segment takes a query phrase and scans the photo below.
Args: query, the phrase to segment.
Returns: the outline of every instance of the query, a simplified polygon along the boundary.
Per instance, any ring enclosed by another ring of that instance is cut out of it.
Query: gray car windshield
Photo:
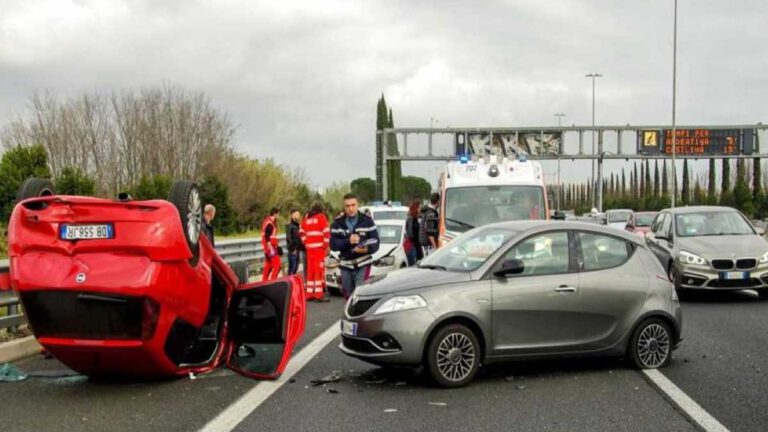
[[[750,235],[755,233],[752,227],[739,213],[732,211],[718,211],[716,212],[710,212],[690,213],[680,214],[676,216],[676,231],[678,236],[682,237],[705,236],[730,235]]]
[[[477,187],[463,187],[447,189],[445,195],[445,225],[447,230],[462,232],[484,225],[502,221],[538,219],[546,219],[546,212],[544,202],[543,188],[536,186],[479,186]]]
[[[479,267],[495,252],[512,238],[517,232],[515,231],[497,228],[480,228],[468,232],[458,237],[421,261],[418,267],[452,271],[473,271]]]

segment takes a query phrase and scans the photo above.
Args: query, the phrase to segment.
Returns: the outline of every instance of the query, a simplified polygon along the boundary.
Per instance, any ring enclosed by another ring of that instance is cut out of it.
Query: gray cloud
[[[552,0],[534,1],[460,2],[295,1],[130,1],[0,0],[0,120],[23,112],[28,94],[44,87],[63,94],[154,85],[167,81],[206,93],[239,124],[236,146],[242,151],[305,169],[316,186],[374,174],[375,100],[383,92],[394,110],[397,126],[426,126],[434,116],[440,126],[535,126],[555,124],[554,112],[566,112],[566,124],[590,124],[591,86],[584,74],[595,70],[606,76],[598,82],[598,124],[668,124],[671,113],[672,6],[670,1],[621,2]],[[768,4],[758,1],[679,1],[679,69],[678,118],[680,123],[747,123],[766,120],[768,91],[765,81],[768,58],[760,53],[768,43],[765,23]],[[584,164],[564,163],[564,177],[581,178]],[[406,164],[403,172],[430,176],[428,164]]]

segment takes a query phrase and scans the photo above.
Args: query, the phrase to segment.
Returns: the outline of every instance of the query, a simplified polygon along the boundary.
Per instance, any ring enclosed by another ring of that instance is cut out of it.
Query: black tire
[[[21,201],[29,198],[55,195],[54,187],[52,183],[49,179],[39,178],[27,178],[22,184],[19,189],[17,196],[17,201]]]
[[[461,324],[450,324],[438,330],[430,340],[425,357],[424,365],[431,379],[439,386],[449,388],[465,386],[472,380],[478,371],[481,359],[481,347],[477,338],[473,331]]]
[[[764,299],[768,299],[768,289],[760,289],[762,290],[757,290],[757,291],[759,298]]]
[[[229,265],[237,277],[240,284],[248,283],[249,279],[249,267],[246,261],[238,261]]]
[[[652,369],[661,368],[667,366],[671,360],[672,356],[672,349],[675,343],[673,333],[668,325],[664,320],[657,318],[650,318],[645,320],[636,328],[629,345],[628,350],[628,356],[632,359],[634,366],[640,369]]]
[[[199,256],[199,238],[202,233],[202,223],[203,207],[200,194],[198,187],[194,182],[188,181],[177,181],[172,184],[169,196],[169,200],[178,210],[183,231],[192,256],[189,261],[190,265],[196,266]]]

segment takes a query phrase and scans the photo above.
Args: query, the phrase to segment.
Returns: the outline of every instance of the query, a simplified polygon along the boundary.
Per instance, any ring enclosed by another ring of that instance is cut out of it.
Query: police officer
[[[364,282],[366,271],[372,263],[372,256],[379,248],[379,239],[374,220],[359,211],[357,197],[350,193],[345,195],[343,199],[344,211],[343,215],[335,219],[331,227],[331,250],[339,252],[343,295],[347,298],[352,295],[356,287]]]

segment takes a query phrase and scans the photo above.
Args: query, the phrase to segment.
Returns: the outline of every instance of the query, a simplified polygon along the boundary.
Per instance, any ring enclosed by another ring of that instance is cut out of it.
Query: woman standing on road
[[[419,232],[420,206],[421,204],[419,200],[413,200],[410,205],[406,222],[405,247],[406,254],[409,266],[413,266],[415,263],[423,258],[423,252],[420,245],[419,238]]]

